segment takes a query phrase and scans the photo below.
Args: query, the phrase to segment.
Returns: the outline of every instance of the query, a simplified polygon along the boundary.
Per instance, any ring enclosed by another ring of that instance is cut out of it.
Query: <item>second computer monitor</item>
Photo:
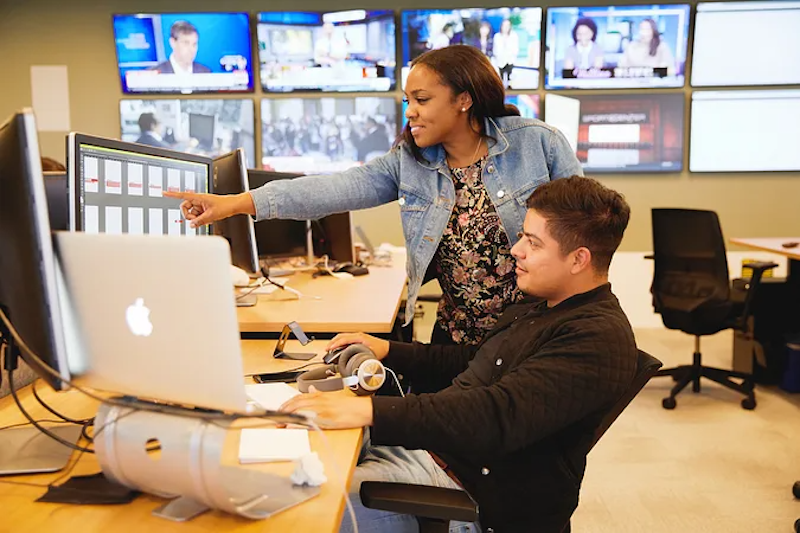
[[[227,239],[230,243],[232,263],[236,266],[250,273],[254,273],[259,271],[258,253],[252,216],[242,214],[213,223],[214,233]],[[244,152],[241,148],[214,159],[213,164],[213,171],[212,186],[214,194],[237,194],[249,192],[248,175]]]
[[[82,134],[71,133],[68,138],[68,182],[70,213],[70,229],[94,233],[116,233],[187,235],[208,234],[208,227],[194,228],[183,218],[178,201],[163,196],[163,191],[207,193],[212,159],[206,157]]]

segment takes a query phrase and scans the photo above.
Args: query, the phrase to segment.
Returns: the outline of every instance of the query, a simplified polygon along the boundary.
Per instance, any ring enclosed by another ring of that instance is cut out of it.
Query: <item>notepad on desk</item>
[[[266,383],[262,384],[249,384],[245,385],[245,391],[247,396],[265,410],[277,410],[287,401],[300,393],[297,389],[285,383]]]
[[[239,450],[239,463],[244,464],[267,462],[293,461],[311,453],[308,429],[293,429],[283,428],[279,429],[265,428],[248,428],[241,430]]]

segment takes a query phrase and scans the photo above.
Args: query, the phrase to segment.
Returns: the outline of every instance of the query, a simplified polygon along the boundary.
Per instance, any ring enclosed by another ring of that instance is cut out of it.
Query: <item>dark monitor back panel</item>
[[[69,199],[67,187],[67,179],[66,172],[56,171],[54,172],[43,172],[45,187],[45,191],[48,207],[51,230],[56,231],[67,231],[69,228]]]
[[[279,257],[302,256],[306,254],[306,221],[272,219],[255,222],[255,228],[257,247],[261,257]],[[354,255],[350,213],[338,213],[321,219],[312,225],[312,234],[315,255],[320,256],[326,254],[336,262],[354,261]],[[251,190],[258,188],[273,180],[282,179],[291,179],[304,175],[300,174],[248,169],[249,185]]]

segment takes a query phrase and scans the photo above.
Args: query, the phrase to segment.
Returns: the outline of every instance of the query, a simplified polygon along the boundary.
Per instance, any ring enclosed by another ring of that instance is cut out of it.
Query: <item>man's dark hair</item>
[[[170,38],[177,40],[180,34],[190,34],[194,33],[199,35],[197,29],[194,25],[187,21],[183,20],[176,21],[171,27],[170,34]]]
[[[562,254],[566,254],[580,247],[586,247],[592,253],[592,265],[597,273],[607,274],[613,255],[620,243],[630,218],[630,207],[622,195],[593,179],[576,176],[554,180],[536,188],[527,201],[527,207],[534,210],[546,220],[546,226],[549,233],[559,245]]]
[[[58,161],[50,157],[42,156],[41,161],[42,171],[66,171],[66,167]]]
[[[489,59],[478,49],[468,45],[452,45],[447,47],[426,52],[412,61],[411,66],[423,65],[438,74],[442,83],[451,89],[454,98],[466,91],[472,97],[472,105],[468,111],[469,119],[478,123],[480,136],[486,136],[484,120],[490,118],[521,115],[515,105],[505,104],[505,90],[501,79]],[[416,144],[410,130],[409,122],[402,131],[402,136],[417,161],[424,161],[420,148]]]
[[[152,131],[154,127],[158,124],[158,120],[153,112],[147,112],[141,114],[138,120],[138,124],[140,129],[142,133]]]
[[[577,29],[581,26],[585,26],[590,29],[593,33],[592,37],[592,41],[596,41],[598,31],[598,27],[593,19],[587,17],[583,17],[578,19],[573,28],[572,33],[573,40],[577,45]]]

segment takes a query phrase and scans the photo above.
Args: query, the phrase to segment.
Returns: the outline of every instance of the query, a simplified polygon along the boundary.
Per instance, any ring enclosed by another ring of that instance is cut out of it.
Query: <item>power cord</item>
[[[34,381],[31,387],[33,395],[40,405],[52,414],[56,416],[62,420],[66,422],[78,425],[87,425],[93,421],[93,417],[88,418],[79,420],[71,418],[56,411],[50,406],[42,400],[37,391],[36,385],[36,381]]]

